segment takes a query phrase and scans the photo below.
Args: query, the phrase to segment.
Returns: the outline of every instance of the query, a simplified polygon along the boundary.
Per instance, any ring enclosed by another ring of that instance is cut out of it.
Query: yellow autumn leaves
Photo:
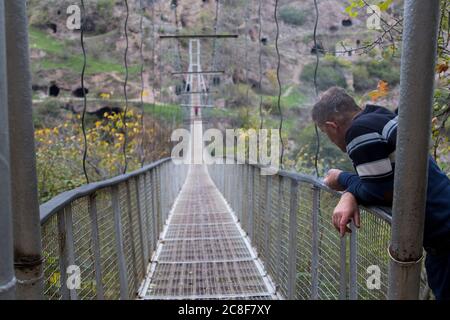
[[[43,202],[62,192],[76,187],[85,183],[82,172],[82,159],[84,148],[84,138],[81,126],[80,116],[67,119],[55,128],[42,128],[35,131],[36,151],[40,199]],[[88,148],[87,166],[89,175],[93,181],[105,179],[121,173],[124,167],[123,149],[126,135],[127,140],[126,150],[129,170],[133,170],[140,166],[139,150],[143,131],[141,125],[141,116],[132,110],[126,113],[126,126],[123,121],[123,114],[105,113],[102,118],[88,124],[86,130],[86,137]]]

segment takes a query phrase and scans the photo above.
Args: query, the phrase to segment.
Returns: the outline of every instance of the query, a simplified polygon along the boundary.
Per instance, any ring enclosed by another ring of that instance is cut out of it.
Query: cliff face
[[[182,82],[169,74],[179,68],[187,69],[188,58],[187,41],[181,41],[178,46],[175,40],[160,41],[158,36],[162,34],[174,34],[178,29],[181,34],[205,34],[213,32],[216,4],[216,0],[179,0],[176,12],[171,5],[173,1],[151,0],[129,0],[130,15],[128,25],[129,40],[128,63],[130,67],[130,96],[137,99],[140,89],[140,3],[145,7],[143,25],[146,99],[150,102],[154,100],[153,93],[157,93],[156,100],[176,101],[175,88]],[[217,66],[212,65],[213,40],[202,41],[203,70],[222,69],[226,71],[222,84],[248,84],[257,91],[272,95],[276,90],[274,76],[277,65],[277,56],[275,48],[276,28],[274,13],[274,1],[261,1],[262,31],[259,40],[259,1],[221,0],[218,23],[218,33],[239,33],[238,40],[217,40]],[[69,0],[29,0],[30,36],[33,71],[33,83],[36,95],[41,98],[48,94],[48,87],[55,83],[61,90],[61,95],[71,96],[73,91],[79,88],[79,79],[82,63],[79,31],[67,30],[67,8],[74,2]],[[121,98],[124,76],[123,64],[126,41],[124,35],[125,11],[124,0],[86,0],[86,48],[88,63],[86,84],[92,97],[107,93],[112,98]],[[312,35],[315,21],[314,2],[301,0],[295,1],[281,0],[279,10],[279,49],[281,57],[281,80],[284,89],[291,87],[298,88],[307,96],[311,91],[311,82],[300,78],[304,68],[315,61],[313,39]],[[350,21],[344,11],[348,1],[328,0],[319,0],[320,17],[318,27],[319,48],[332,51],[338,48],[343,40],[348,48],[356,47],[356,43],[361,43],[374,38],[374,33],[365,26],[366,15]],[[262,88],[258,88],[260,73],[259,63],[260,41],[262,40],[261,60],[263,79]],[[352,80],[345,71],[348,84],[352,85]],[[360,58],[345,56],[348,61]]]

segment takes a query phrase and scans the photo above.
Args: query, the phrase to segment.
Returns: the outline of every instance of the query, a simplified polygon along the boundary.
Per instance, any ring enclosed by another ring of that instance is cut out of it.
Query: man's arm
[[[378,205],[387,206],[391,205],[392,201],[393,187],[393,180],[389,179],[384,181],[375,181],[363,180],[356,174],[346,172],[342,172],[338,178],[338,183],[349,193],[353,194],[359,204],[364,205]]]
[[[357,228],[361,227],[360,226],[360,213],[358,204],[355,197],[351,193],[347,192],[342,195],[340,200],[338,204],[335,208],[333,213],[332,220],[334,226],[339,232],[342,237],[347,233],[351,233],[351,229],[347,226],[352,220]]]

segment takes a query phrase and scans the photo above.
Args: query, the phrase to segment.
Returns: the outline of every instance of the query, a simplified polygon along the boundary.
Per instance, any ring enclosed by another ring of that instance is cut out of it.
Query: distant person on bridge
[[[332,218],[334,226],[339,230],[341,236],[350,231],[347,225],[352,220],[358,228],[360,224],[360,214],[358,204],[365,205],[392,206],[393,197],[393,189],[398,118],[397,114],[383,107],[372,105],[368,105],[362,110],[356,103],[342,88],[334,87],[324,93],[319,102],[313,107],[312,116],[314,121],[333,143],[349,156],[353,163],[357,174],[334,169],[330,170],[324,182],[329,187],[338,191],[345,191],[334,211]],[[426,266],[429,285],[438,300],[450,300],[450,179],[439,168],[430,155],[429,163],[424,240],[423,244],[427,253]]]

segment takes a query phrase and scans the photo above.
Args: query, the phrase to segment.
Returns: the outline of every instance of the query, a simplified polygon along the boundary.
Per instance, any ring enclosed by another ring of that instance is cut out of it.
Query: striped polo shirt
[[[397,114],[379,106],[367,105],[365,109],[358,115],[354,119],[346,134],[347,152],[352,161],[357,174],[345,172],[339,175],[339,182],[346,190],[354,195],[359,204],[369,205],[392,206],[395,163],[395,155],[398,120]],[[439,242],[450,243],[450,179],[439,168],[430,155],[429,160],[428,183],[426,209],[425,234],[424,245],[435,247]]]

